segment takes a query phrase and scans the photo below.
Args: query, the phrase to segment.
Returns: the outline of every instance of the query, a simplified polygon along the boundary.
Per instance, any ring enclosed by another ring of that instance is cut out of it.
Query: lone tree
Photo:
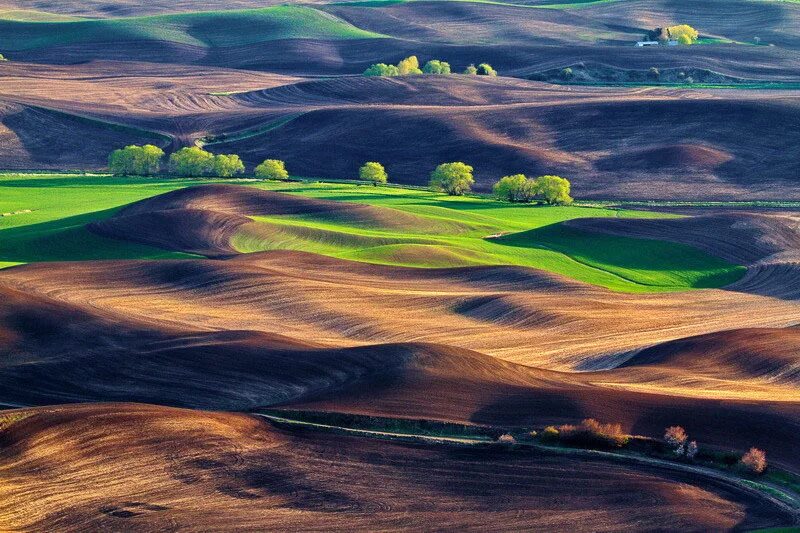
[[[142,176],[158,174],[161,168],[161,163],[164,153],[162,149],[156,146],[148,144],[143,146],[131,145],[115,150],[109,155],[108,164],[110,171],[115,175],[137,175]]]
[[[383,63],[380,63],[372,65],[365,70],[363,74],[365,76],[377,76],[390,77],[399,75],[399,71],[397,66]]]
[[[288,180],[289,175],[285,167],[285,163],[281,160],[273,159],[268,159],[259,164],[255,169],[255,176],[262,179],[279,180]]]
[[[422,69],[423,73],[428,74],[437,74],[446,75],[451,73],[451,68],[449,63],[439,60],[434,59],[429,61],[424,65]]]
[[[431,173],[430,180],[430,186],[432,189],[445,192],[450,195],[459,196],[469,191],[474,183],[473,173],[473,167],[461,162],[442,163]]]
[[[767,466],[766,454],[764,451],[751,446],[750,450],[743,455],[740,461],[744,468],[753,473],[760,474],[766,470]]]
[[[568,180],[559,176],[549,175],[545,175],[537,178],[534,182],[537,197],[541,197],[546,203],[553,205],[567,205],[572,203],[573,199],[570,195],[571,186]]]
[[[359,170],[359,179],[372,182],[377,185],[379,183],[387,183],[388,179],[388,175],[383,165],[378,162],[366,162]]]
[[[171,154],[169,161],[169,172],[175,175],[185,177],[193,177],[206,176],[211,174],[214,163],[214,155],[196,146],[183,148]]]
[[[239,175],[244,173],[245,167],[239,156],[234,154],[221,154],[215,156],[212,163],[211,172],[212,175],[220,177],[231,177],[235,175]]]
[[[676,40],[680,43],[686,45],[690,45],[696,42],[699,36],[699,32],[689,25],[684,24],[673,26],[668,28],[668,34],[672,40]]]
[[[491,65],[487,63],[481,63],[477,68],[477,74],[479,75],[494,76],[498,76],[497,70],[493,69]]]
[[[535,181],[527,178],[522,174],[515,174],[517,175],[506,176],[500,179],[493,187],[493,193],[499,199],[511,202],[520,202],[529,203],[536,197],[536,186]]]
[[[677,455],[683,455],[685,451],[684,447],[688,437],[684,429],[680,426],[672,426],[665,429],[664,439],[673,449]]]
[[[693,460],[699,451],[699,448],[697,442],[693,440],[686,445],[686,457]]]

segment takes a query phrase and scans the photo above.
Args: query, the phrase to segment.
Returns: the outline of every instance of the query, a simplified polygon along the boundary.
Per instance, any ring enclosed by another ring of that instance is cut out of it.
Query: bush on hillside
[[[274,180],[285,180],[290,176],[285,167],[285,164],[282,160],[272,159],[265,160],[255,168],[255,175],[257,178]]]
[[[585,446],[602,446],[621,447],[628,443],[630,437],[623,432],[620,424],[603,424],[594,419],[585,419],[578,425],[564,425],[559,427],[559,437],[562,442],[574,445]]]
[[[759,474],[763,473],[767,467],[766,453],[764,451],[751,446],[750,450],[743,455],[740,461],[741,465],[748,471],[752,473]]]
[[[132,175],[141,176],[154,175],[160,172],[161,166],[161,161],[164,155],[163,150],[156,146],[148,144],[143,146],[131,145],[115,150],[109,155],[108,164],[110,172],[115,175]]]
[[[487,63],[481,63],[477,68],[477,74],[479,75],[494,76],[498,75],[497,71],[492,68],[492,66]]]
[[[359,170],[359,179],[372,182],[376,184],[379,183],[386,183],[388,180],[388,175],[381,163],[375,162],[366,162]]]
[[[441,163],[431,174],[429,186],[434,190],[443,191],[450,195],[458,196],[470,191],[474,181],[472,173],[474,168],[462,162]]]
[[[399,75],[415,75],[422,74],[422,70],[420,68],[418,58],[415,56],[409,56],[398,63],[397,67]]]
[[[372,65],[364,71],[363,76],[380,76],[387,77],[398,76],[399,74],[398,68],[394,65],[382,63]]]
[[[464,71],[465,76],[466,75],[477,75],[478,71],[474,64],[469,64]]]
[[[567,179],[558,176],[548,175],[538,177],[534,180],[536,196],[541,198],[547,203],[553,205],[568,205],[572,203],[574,199],[570,196],[571,184]]]
[[[529,203],[536,197],[536,186],[534,180],[528,179],[523,173],[510,176],[506,176],[500,179],[493,187],[493,193],[498,199],[513,202]]]
[[[245,167],[239,156],[234,154],[221,154],[215,156],[212,162],[210,173],[211,175],[219,177],[231,177],[235,175],[239,175],[244,173]]]
[[[422,68],[422,72],[426,74],[435,74],[446,75],[451,73],[451,68],[449,63],[439,60],[434,59],[427,62]]]
[[[171,154],[168,165],[170,173],[178,176],[187,177],[196,177],[209,175],[214,161],[214,155],[196,146],[185,147]]]

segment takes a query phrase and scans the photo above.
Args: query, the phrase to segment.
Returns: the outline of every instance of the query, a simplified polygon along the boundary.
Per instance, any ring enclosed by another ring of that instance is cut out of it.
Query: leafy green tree
[[[144,146],[130,145],[121,149],[115,150],[109,155],[108,163],[110,171],[115,175],[152,175],[156,174],[160,171],[161,161],[164,155],[163,149],[149,144]]]
[[[536,196],[541,197],[546,203],[551,204],[567,205],[572,203],[573,199],[570,195],[571,184],[568,180],[558,176],[548,175],[537,177],[534,181]]]
[[[667,29],[672,40],[676,40],[680,43],[686,45],[690,45],[696,42],[699,36],[699,32],[689,25],[683,24],[670,27]]]
[[[572,68],[568,67],[565,68],[561,70],[561,77],[566,80],[571,79],[573,76],[573,72]]]
[[[388,176],[382,164],[377,162],[367,162],[359,169],[359,180],[370,181],[376,184],[379,183],[386,183],[388,180]]]
[[[419,66],[419,62],[417,56],[409,56],[398,63],[397,67],[399,75],[413,75],[422,74],[422,71]]]
[[[441,163],[431,174],[429,184],[432,189],[445,192],[450,195],[459,196],[469,191],[474,183],[472,172],[474,168],[462,162]]]
[[[245,167],[239,156],[235,154],[219,154],[214,157],[211,169],[211,174],[218,177],[231,177],[235,175],[239,175],[244,173]]]
[[[514,202],[523,202],[528,203],[532,201],[536,194],[536,186],[534,180],[528,179],[523,173],[510,176],[506,176],[502,178],[494,185],[493,190],[494,195],[499,199]]]
[[[469,64],[471,65],[467,66],[463,73],[466,75],[477,75],[478,71],[474,64]]]
[[[364,71],[363,76],[377,76],[390,77],[399,75],[398,66],[382,63],[372,65]]]
[[[190,177],[206,176],[212,173],[215,159],[214,155],[196,146],[183,148],[171,154],[169,160],[169,172],[177,176]]]
[[[477,68],[477,74],[479,75],[494,76],[498,75],[497,71],[492,68],[492,66],[487,63],[481,63]]]
[[[273,159],[268,159],[259,164],[255,169],[255,173],[256,177],[263,179],[280,180],[284,180],[288,179],[289,175],[285,167],[285,163],[281,160]]]
[[[441,74],[445,75],[451,73],[451,68],[449,63],[434,59],[427,62],[423,67],[422,71],[426,74]]]
[[[0,54],[0,61],[8,61],[8,59],[2,54]]]

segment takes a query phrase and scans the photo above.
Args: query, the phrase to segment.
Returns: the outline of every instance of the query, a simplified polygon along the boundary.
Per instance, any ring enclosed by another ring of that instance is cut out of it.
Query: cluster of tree
[[[650,31],[645,35],[645,40],[656,41],[664,43],[671,41],[675,41],[685,45],[690,45],[694,43],[698,40],[699,34],[697,30],[685,24],[668,27],[660,27]]]
[[[161,169],[161,163],[164,153],[162,149],[153,145],[148,144],[143,146],[131,145],[115,150],[109,155],[108,164],[111,173],[115,175],[125,175],[146,176],[158,174]]]
[[[244,173],[245,167],[238,155],[232,154],[221,154],[215,155],[198,147],[194,146],[180,149],[170,155],[168,164],[169,172],[174,175],[184,177],[199,177],[203,176],[230,177]]]
[[[410,56],[400,61],[397,65],[382,63],[373,64],[364,71],[363,76],[376,76],[389,77],[409,75],[430,74],[446,75],[451,74],[451,66],[448,62],[437,59],[428,60],[421,68],[417,56]],[[478,75],[497,76],[497,71],[492,68],[488,63],[482,63],[476,67],[472,64],[465,69],[464,74],[471,75]]]
[[[493,187],[493,192],[498,199],[513,202],[529,203],[535,200],[541,200],[548,204],[555,205],[567,205],[572,203],[574,199],[570,196],[571,184],[567,179],[557,176],[547,175],[532,179],[522,174],[510,175],[500,179]]]
[[[498,74],[496,70],[488,63],[480,63],[477,67],[473,64],[471,64],[465,69],[464,74],[469,75],[476,75],[497,76]]]
[[[676,455],[694,459],[697,455],[699,451],[699,447],[696,441],[689,441],[688,436],[684,428],[680,426],[672,426],[665,429],[664,440],[674,451]],[[766,453],[758,448],[752,447],[739,459],[739,466],[746,471],[755,474],[761,474],[766,470],[767,466]]]

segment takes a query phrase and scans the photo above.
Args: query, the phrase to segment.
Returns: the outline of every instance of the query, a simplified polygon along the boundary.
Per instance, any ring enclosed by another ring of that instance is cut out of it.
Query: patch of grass
[[[666,217],[675,215],[599,207],[514,205],[476,196],[452,197],[424,190],[339,183],[246,181],[247,186],[322,199],[360,203],[387,209],[378,221],[306,215],[256,217],[233,238],[232,245],[241,252],[282,249],[301,250],[355,261],[425,268],[482,265],[514,265],[543,269],[614,290],[630,292],[657,292],[721,286],[737,280],[745,270],[689,246],[662,241],[590,234],[560,223],[580,217]],[[0,218],[0,265],[40,261],[102,259],[188,257],[150,247],[99,237],[86,230],[86,224],[114,215],[115,210],[129,203],[186,186],[226,180],[188,180],[161,178],[121,178],[99,175],[14,175],[0,176],[0,212],[31,211]]]
[[[66,21],[0,20],[0,50],[23,50],[79,43],[97,43],[143,41],[163,41],[209,48],[240,46],[282,39],[315,39],[330,40],[375,38],[383,35],[360,29],[330,14],[311,7],[294,5],[282,5],[259,9],[202,12],[136,17]]]

